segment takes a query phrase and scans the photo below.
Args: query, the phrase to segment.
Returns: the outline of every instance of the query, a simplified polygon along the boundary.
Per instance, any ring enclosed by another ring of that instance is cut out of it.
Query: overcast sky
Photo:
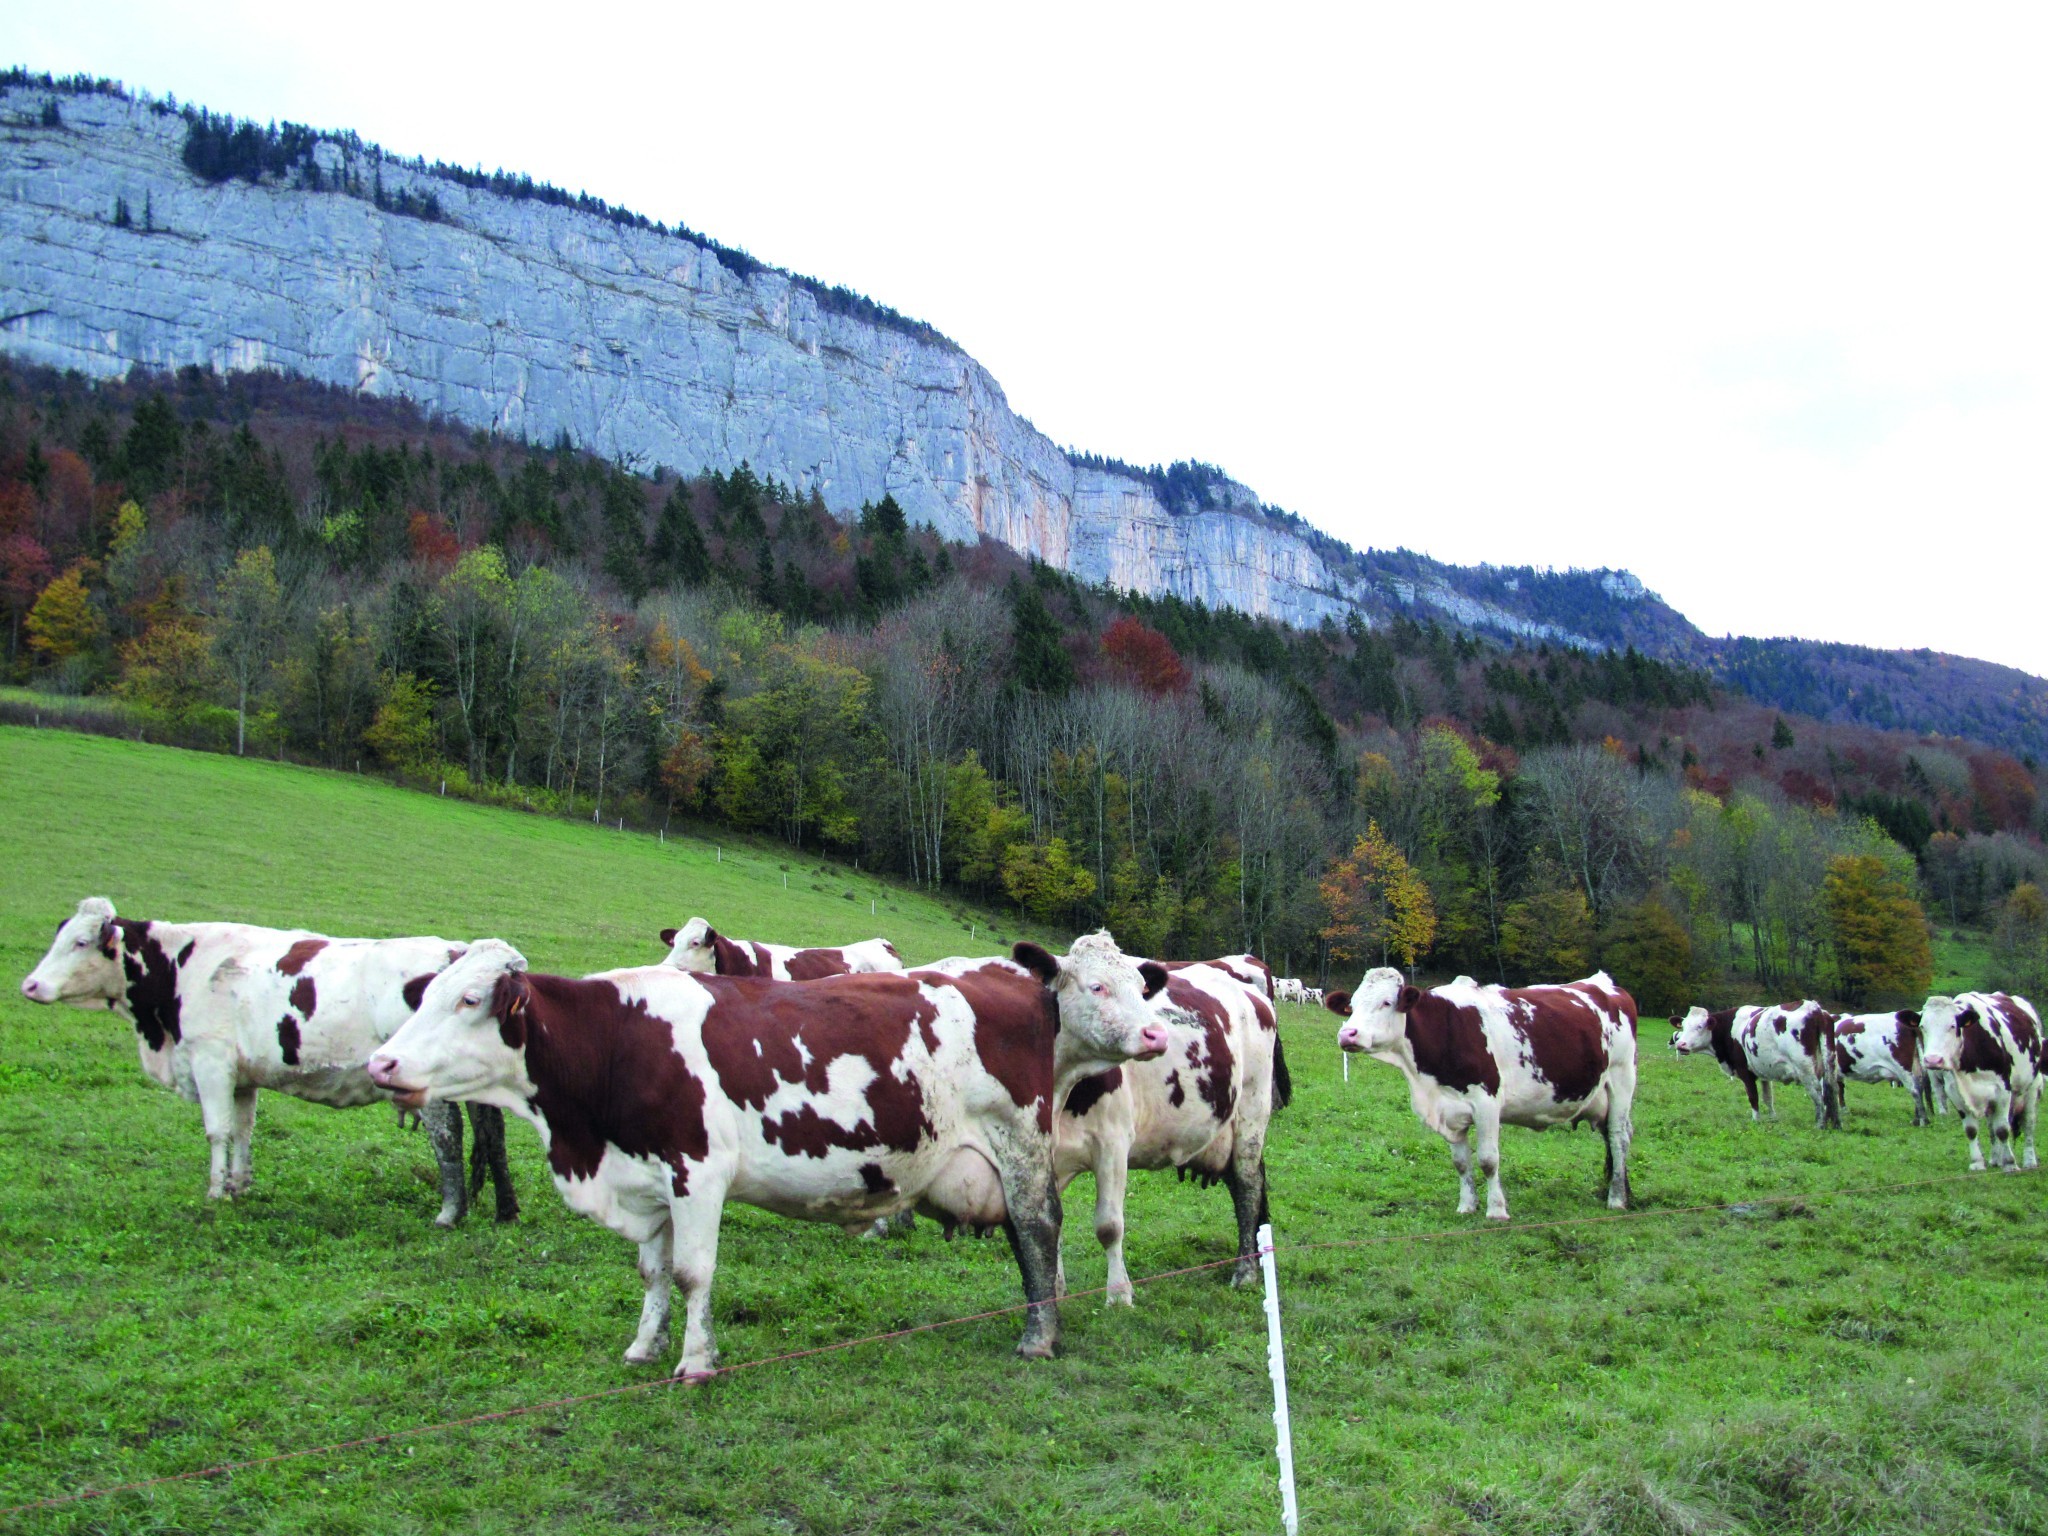
[[[1203,458],[1354,545],[1414,548],[1449,561],[1628,567],[1709,633],[1788,634],[1975,654],[2048,675],[2042,576],[2048,548],[2048,13],[2032,7],[1505,5],[1238,6],[620,6],[170,5],[23,0],[0,25],[0,62],[105,75],[235,114],[353,129],[397,153],[520,170],[692,228],[930,321],[989,367],[1017,410],[1061,443],[1140,462]]]

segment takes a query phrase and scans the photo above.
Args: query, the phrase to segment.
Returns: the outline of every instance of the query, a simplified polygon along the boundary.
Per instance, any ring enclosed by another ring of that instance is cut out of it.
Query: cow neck
[[[610,1101],[611,1071],[619,1053],[611,1016],[615,1009],[578,1007],[597,986],[616,991],[612,984],[529,972],[525,977],[526,998],[524,1052],[527,1076],[535,1088],[528,1105],[548,1124],[551,1138],[574,1140],[603,1139],[605,1107]]]
[[[1747,1055],[1734,1037],[1734,1025],[1738,1009],[1708,1014],[1707,1023],[1710,1045],[1715,1058],[1732,1072],[1746,1073],[1750,1070]]]
[[[196,939],[170,924],[117,917],[114,921],[119,937],[115,957],[124,975],[118,1005],[110,1001],[110,1007],[126,1015],[149,1050],[159,1053],[182,1040],[179,970],[191,955]]]
[[[747,946],[728,939],[714,930],[710,936],[714,954],[715,973],[724,976],[750,976],[762,974]]]

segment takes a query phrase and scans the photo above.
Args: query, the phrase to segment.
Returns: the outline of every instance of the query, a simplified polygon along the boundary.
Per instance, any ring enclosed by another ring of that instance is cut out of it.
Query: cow
[[[1275,1001],[1302,1004],[1307,998],[1307,987],[1297,978],[1276,978],[1274,983],[1275,989]]]
[[[1636,1080],[1636,1003],[1603,972],[1568,984],[1511,989],[1458,982],[1425,991],[1407,983],[1398,969],[1382,967],[1366,972],[1356,992],[1332,991],[1323,1006],[1347,1020],[1337,1037],[1342,1051],[1367,1053],[1402,1070],[1416,1114],[1449,1143],[1460,1180],[1459,1214],[1477,1210],[1471,1142],[1476,1139],[1479,1168],[1487,1180],[1487,1217],[1505,1221],[1509,1214],[1499,1177],[1499,1134],[1502,1123],[1538,1127],[1586,1122],[1604,1132],[1608,1207],[1626,1210],[1630,1193],[1627,1168]]]
[[[1922,1063],[1919,1011],[1899,1011],[1840,1016],[1832,1029],[1841,1109],[1846,1110],[1846,1083],[1850,1080],[1872,1083],[1893,1083],[1906,1089],[1912,1099],[1914,1126],[1930,1124],[1934,1108],[1933,1078]]]
[[[1991,1164],[2013,1172],[2037,1167],[2036,1130],[2043,1079],[2044,1047],[2040,1016],[2029,1000],[2002,992],[1966,992],[1955,996],[1929,996],[1921,1011],[1923,1059],[1928,1070],[1952,1073],[1951,1086],[1968,1137],[1970,1169],[1981,1172],[1986,1166],[1978,1125],[1987,1125],[1992,1139]],[[2023,1156],[2016,1162],[2011,1145],[2016,1139],[2024,1141]]]
[[[303,930],[280,930],[228,922],[173,923],[120,918],[106,897],[83,899],[20,989],[28,1001],[107,1009],[135,1027],[142,1068],[152,1078],[200,1105],[210,1149],[209,1200],[239,1195],[252,1186],[251,1148],[257,1093],[262,1087],[340,1109],[388,1101],[392,1096],[371,1082],[364,1063],[410,1015],[431,978],[464,951],[441,938],[337,939]],[[493,1111],[472,1115],[474,1180],[463,1180],[461,1117],[451,1105],[424,1116],[439,1165],[442,1206],[435,1223],[450,1227],[463,1217],[488,1163],[499,1221],[513,1220],[518,1208],[505,1155],[502,1116]]]
[[[659,938],[672,949],[663,963],[681,971],[732,976],[758,976],[789,980],[811,980],[836,975],[902,971],[904,967],[897,949],[886,939],[876,938],[841,947],[802,948],[727,938],[713,929],[705,918],[694,917],[680,929],[663,929]]]
[[[628,1363],[652,1361],[667,1334],[673,1277],[684,1288],[685,1336],[675,1375],[701,1380],[716,1364],[708,1307],[722,1210],[727,1199],[856,1231],[913,1204],[950,1226],[1005,1227],[1021,1271],[1028,1308],[1019,1354],[1049,1357],[1057,1341],[1056,1277],[1060,1211],[1053,1185],[1053,1111],[1081,1077],[1164,1051],[1169,1038],[1144,1001],[1168,979],[1092,935],[1058,958],[1033,943],[1016,944],[1012,958],[952,959],[919,969],[801,982],[688,973],[663,965],[608,971],[581,979],[532,973],[510,944],[483,939],[427,986],[416,1013],[368,1064],[371,1077],[406,1104],[451,1098],[498,1105],[534,1122],[564,1201],[639,1245],[645,1298]]]
[[[1754,1122],[1765,1117],[1775,1120],[1774,1083],[1804,1087],[1813,1100],[1817,1128],[1840,1127],[1840,1079],[1833,1039],[1835,1016],[1810,999],[1794,1005],[1772,1006],[1751,1005],[1715,1012],[1694,1005],[1672,1036],[1672,1047],[1680,1056],[1710,1050],[1727,1074],[1745,1086]]]
[[[1173,1169],[1206,1185],[1222,1181],[1231,1192],[1238,1226],[1238,1257],[1231,1284],[1241,1286],[1258,1280],[1256,1232],[1268,1218],[1263,1150],[1271,1113],[1287,1104],[1292,1094],[1272,1003],[1261,989],[1212,964],[1170,962],[1166,988],[1152,999],[1153,1012],[1170,1033],[1165,1055],[1127,1064],[1083,1078],[1066,1093],[1056,1120],[1055,1176],[1061,1192],[1083,1169],[1094,1173],[1096,1234],[1107,1254],[1107,1304],[1132,1306],[1135,1297],[1124,1261],[1124,1201],[1129,1169]]]

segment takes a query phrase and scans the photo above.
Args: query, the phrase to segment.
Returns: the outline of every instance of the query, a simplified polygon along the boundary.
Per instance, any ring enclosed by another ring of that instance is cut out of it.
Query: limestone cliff
[[[1292,519],[1268,515],[1248,488],[1217,476],[1169,508],[1151,476],[1080,464],[1012,410],[995,378],[929,328],[837,304],[820,286],[672,231],[466,184],[342,136],[319,136],[289,173],[210,182],[184,163],[188,118],[144,99],[16,85],[0,94],[0,347],[26,360],[112,377],[147,368],[278,369],[415,403],[473,426],[548,442],[560,436],[641,469],[730,470],[743,461],[841,510],[892,493],[910,517],[961,541],[985,535],[1097,583],[1200,600],[1306,626],[1356,609],[1371,619],[1403,604],[1435,608],[1458,623],[1531,637],[1612,644],[1574,622],[1556,622],[1521,588],[1474,592],[1433,561],[1391,572]],[[1630,580],[1607,591],[1617,605],[1653,598]]]

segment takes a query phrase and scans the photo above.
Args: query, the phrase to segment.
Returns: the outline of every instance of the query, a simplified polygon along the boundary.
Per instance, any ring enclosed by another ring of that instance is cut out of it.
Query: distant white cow
[[[1930,1123],[1934,1105],[1932,1077],[1922,1062],[1920,1012],[1910,1010],[1842,1016],[1835,1021],[1833,1033],[1837,1068],[1843,1085],[1842,1108],[1846,1108],[1846,1082],[1889,1083],[1906,1088],[1913,1101],[1915,1126]]]
[[[1695,1005],[1674,1033],[1671,1047],[1681,1055],[1710,1051],[1729,1075],[1744,1086],[1754,1119],[1775,1118],[1774,1083],[1802,1086],[1815,1103],[1816,1127],[1839,1126],[1839,1075],[1833,1043],[1834,1016],[1811,1000],[1789,1007],[1751,1005],[1714,1012]]]
[[[1952,1084],[1969,1143],[1970,1168],[1982,1171],[1985,1161],[1978,1125],[1987,1125],[1992,1139],[1991,1163],[2011,1171],[2037,1166],[2036,1125],[2043,1081],[2044,1047],[2040,1018],[2029,1000],[2000,992],[1928,997],[1921,1012],[1924,1060],[1928,1069],[1953,1073]],[[2024,1140],[2023,1158],[2016,1163],[2012,1147],[2014,1140]]]
[[[82,900],[20,990],[29,1001],[106,1009],[134,1025],[145,1072],[200,1105],[210,1149],[209,1199],[240,1194],[252,1183],[250,1144],[259,1087],[342,1109],[392,1100],[364,1070],[369,1057],[410,1017],[431,979],[465,949],[436,937],[365,940],[223,922],[176,923],[122,919],[105,897]],[[461,1124],[452,1105],[429,1106],[426,1120],[441,1167],[441,1225],[451,1225],[465,1214],[469,1189],[462,1176]],[[518,1213],[504,1152],[501,1114],[473,1116],[479,1159],[489,1158],[501,1221]]]
[[[672,948],[663,963],[679,970],[700,974],[768,977],[784,980],[813,980],[835,975],[901,972],[905,968],[899,954],[889,940],[876,938],[844,946],[803,948],[728,938],[715,931],[704,917],[694,917],[680,929],[663,930],[660,938]]]

